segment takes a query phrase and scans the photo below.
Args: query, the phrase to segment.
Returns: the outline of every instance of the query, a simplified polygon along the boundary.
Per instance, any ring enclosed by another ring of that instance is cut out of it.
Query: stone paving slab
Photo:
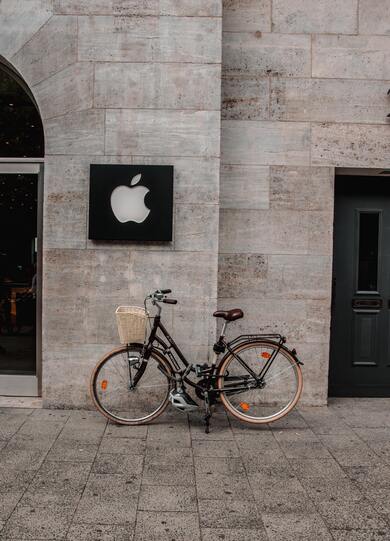
[[[390,399],[331,399],[328,407],[314,408],[302,407],[277,423],[256,429],[230,418],[219,406],[212,420],[211,433],[205,435],[200,415],[192,414],[188,417],[171,409],[153,425],[140,427],[123,427],[110,424],[95,411],[48,410],[28,408],[0,407],[0,541],[255,541],[390,541]]]

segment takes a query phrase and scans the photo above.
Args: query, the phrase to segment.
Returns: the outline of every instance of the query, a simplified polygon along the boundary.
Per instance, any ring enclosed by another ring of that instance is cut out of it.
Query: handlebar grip
[[[172,290],[170,289],[163,289],[161,290],[160,290],[162,294],[168,294],[172,292]]]
[[[175,299],[163,299],[162,302],[168,304],[177,304],[178,301]]]

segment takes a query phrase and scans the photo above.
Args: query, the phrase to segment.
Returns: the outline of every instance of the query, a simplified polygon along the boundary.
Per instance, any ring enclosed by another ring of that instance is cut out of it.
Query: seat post
[[[229,322],[225,320],[222,327],[219,339],[218,340],[214,345],[213,347],[214,355],[213,359],[212,364],[215,368],[219,355],[225,351],[225,347],[223,341],[225,334],[226,327],[228,323]]]
[[[221,331],[220,337],[219,340],[222,340],[224,338],[226,329],[228,322],[229,321],[224,321]]]

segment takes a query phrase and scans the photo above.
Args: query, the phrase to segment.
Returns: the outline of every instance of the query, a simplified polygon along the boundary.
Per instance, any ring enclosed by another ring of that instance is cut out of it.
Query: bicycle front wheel
[[[303,386],[302,372],[298,363],[288,350],[273,342],[265,341],[249,342],[239,345],[234,351],[243,362],[233,355],[228,355],[219,368],[217,381],[222,403],[231,414],[242,421],[257,424],[269,423],[277,420],[290,412],[299,400]],[[273,360],[267,372],[258,385],[250,371],[258,376],[269,360]]]
[[[153,350],[149,359],[145,360],[142,356],[143,345],[139,344],[132,344],[128,347],[124,346],[113,350],[103,357],[96,366],[92,374],[90,384],[91,395],[97,409],[106,417],[115,423],[127,425],[137,425],[149,423],[161,414],[168,404],[169,393],[172,388],[172,369],[167,359]]]

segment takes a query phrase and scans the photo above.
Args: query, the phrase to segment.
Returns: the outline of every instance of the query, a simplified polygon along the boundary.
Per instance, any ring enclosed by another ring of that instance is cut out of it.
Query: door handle
[[[383,300],[379,298],[369,299],[364,299],[358,298],[356,299],[352,299],[352,307],[354,308],[377,309],[381,309],[383,306]],[[390,299],[389,301],[389,308],[390,306]]]

